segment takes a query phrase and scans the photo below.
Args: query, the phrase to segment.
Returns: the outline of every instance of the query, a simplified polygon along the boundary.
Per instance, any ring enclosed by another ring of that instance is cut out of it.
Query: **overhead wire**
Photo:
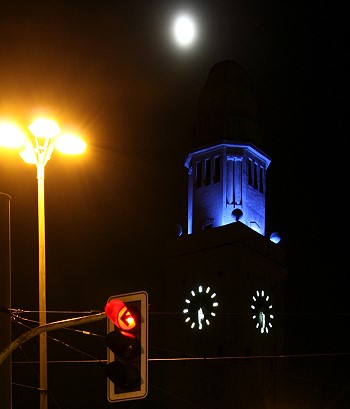
[[[163,350],[173,354],[182,355],[177,357],[157,358],[149,358],[148,362],[173,361],[232,361],[260,359],[286,359],[301,358],[324,357],[330,357],[349,356],[350,352],[326,353],[287,354],[266,355],[244,356],[246,355],[228,356],[213,356],[201,357],[191,356],[183,352],[167,350],[151,346],[149,347],[159,351]],[[80,353],[90,358],[89,360],[65,360],[47,361],[50,363],[95,363],[104,364],[108,361],[104,359],[99,359],[73,346],[66,342],[50,336],[47,337],[64,346]],[[32,328],[25,323],[39,323],[36,321],[19,315],[18,310],[13,310],[14,322],[27,328]],[[104,337],[105,335],[97,334],[89,331],[69,328],[61,328],[63,329],[86,335],[97,337]],[[149,385],[167,394],[173,395],[172,393],[152,384]],[[182,402],[194,408],[201,408],[193,403],[186,401]],[[295,378],[295,376],[290,374],[285,373],[281,376]],[[31,364],[38,362],[36,361],[26,361]],[[15,364],[21,364],[26,362],[12,362]],[[18,384],[16,385],[25,387],[25,385]],[[183,400],[182,398],[177,396],[177,399]],[[36,389],[34,387],[28,386],[27,387]],[[311,382],[315,380],[307,380]],[[309,313],[313,315],[315,313]]]

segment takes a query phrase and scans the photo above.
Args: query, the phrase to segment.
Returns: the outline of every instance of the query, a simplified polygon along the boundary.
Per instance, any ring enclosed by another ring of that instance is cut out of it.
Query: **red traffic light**
[[[105,311],[107,318],[107,334],[105,338],[107,349],[107,364],[106,368],[107,384],[107,399],[111,402],[146,398],[148,388],[148,294],[143,291],[125,294],[117,295],[109,298],[105,307]]]
[[[133,329],[140,324],[140,316],[139,311],[131,306],[126,305],[124,302],[118,299],[113,299],[108,301],[105,307],[105,312],[108,318],[120,329],[125,331],[129,331]]]

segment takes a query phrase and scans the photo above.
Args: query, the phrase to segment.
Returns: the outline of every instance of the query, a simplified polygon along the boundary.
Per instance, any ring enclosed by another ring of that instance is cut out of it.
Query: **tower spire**
[[[194,148],[187,157],[185,165],[188,169],[188,233],[209,228],[221,226],[239,221],[261,234],[265,236],[265,209],[266,171],[270,163],[270,158],[257,146],[262,144],[262,132],[256,122],[257,106],[253,87],[245,70],[237,63],[231,60],[227,60],[213,66],[199,97],[197,121],[194,130]]]

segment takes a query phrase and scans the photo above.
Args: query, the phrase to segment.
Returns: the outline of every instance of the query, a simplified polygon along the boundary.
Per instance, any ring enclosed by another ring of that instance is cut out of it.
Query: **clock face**
[[[273,310],[272,312],[273,307],[269,297],[264,290],[257,290],[252,297],[253,302],[251,305],[252,317],[255,322],[255,327],[262,333],[267,333],[271,330],[272,326],[272,320],[274,319]]]
[[[204,287],[199,285],[197,289],[191,290],[189,297],[185,299],[186,306],[183,311],[185,318],[185,322],[189,324],[192,329],[197,329],[202,330],[206,326],[210,326],[210,320],[216,315],[215,311],[218,306],[218,302],[216,300],[216,294],[208,287]]]

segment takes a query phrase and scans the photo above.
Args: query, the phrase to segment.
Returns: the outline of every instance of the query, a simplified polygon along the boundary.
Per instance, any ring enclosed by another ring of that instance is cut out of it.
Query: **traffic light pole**
[[[13,351],[26,342],[30,339],[43,333],[59,329],[61,329],[77,325],[99,321],[106,318],[105,312],[91,315],[53,322],[42,326],[37,327],[31,330],[24,333],[9,344],[0,354],[0,365],[3,364]]]

